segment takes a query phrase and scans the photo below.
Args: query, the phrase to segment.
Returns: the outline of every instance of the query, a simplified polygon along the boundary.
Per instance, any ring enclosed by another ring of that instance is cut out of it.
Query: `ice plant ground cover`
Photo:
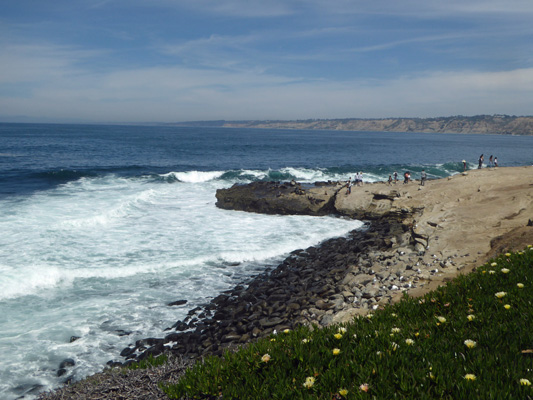
[[[398,303],[377,311],[373,315],[356,318],[352,323],[317,329],[306,327],[260,340],[236,352],[228,352],[222,357],[210,357],[192,367],[176,385],[162,387],[171,398],[232,399],[386,399],[406,398],[427,399],[533,399],[533,386],[526,383],[533,381],[533,359],[527,350],[533,349],[533,248],[529,247],[522,252],[504,254],[477,269],[420,298],[405,297]],[[267,363],[261,359],[266,353],[270,357]]]

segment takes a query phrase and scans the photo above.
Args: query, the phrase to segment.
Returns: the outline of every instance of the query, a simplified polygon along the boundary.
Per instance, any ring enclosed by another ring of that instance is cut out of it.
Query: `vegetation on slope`
[[[319,329],[303,327],[295,331],[278,333],[235,352],[228,352],[222,357],[210,357],[187,371],[176,384],[161,385],[170,398],[229,399],[464,399],[533,399],[533,272],[533,249],[530,245],[525,251],[502,254],[469,275],[460,277],[421,298],[404,297],[401,302],[357,319],[352,323]]]

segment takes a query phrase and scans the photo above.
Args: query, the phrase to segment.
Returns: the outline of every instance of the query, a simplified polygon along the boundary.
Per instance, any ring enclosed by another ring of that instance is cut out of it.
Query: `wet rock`
[[[171,302],[166,305],[170,306],[176,306],[185,305],[187,302],[187,300],[176,300],[178,301]]]

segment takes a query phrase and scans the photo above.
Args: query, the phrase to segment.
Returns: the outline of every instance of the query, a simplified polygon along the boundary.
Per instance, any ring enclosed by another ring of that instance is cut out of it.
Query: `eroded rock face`
[[[245,185],[236,185],[227,189],[218,189],[216,193],[217,202],[215,206],[225,209],[269,214],[292,215],[338,215],[363,220],[374,220],[389,214],[394,218],[406,219],[412,210],[395,207],[396,200],[401,197],[400,191],[385,187],[381,184],[367,184],[363,186],[353,186],[349,194],[345,182],[319,182],[304,185],[293,181],[284,183],[276,182],[255,182]]]
[[[226,209],[270,214],[293,215],[322,215],[335,214],[336,210],[334,206],[336,195],[343,185],[333,182],[321,183],[305,186],[295,182],[288,183],[272,182],[255,182],[245,185],[236,185],[227,189],[218,189],[216,193],[217,202],[215,206]]]

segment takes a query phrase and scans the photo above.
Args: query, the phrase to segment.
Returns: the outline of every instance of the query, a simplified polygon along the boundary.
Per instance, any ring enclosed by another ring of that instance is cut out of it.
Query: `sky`
[[[272,120],[413,117],[492,114],[533,115],[533,0],[134,0],[4,0],[0,17],[0,121],[27,122],[141,123],[210,120]]]

